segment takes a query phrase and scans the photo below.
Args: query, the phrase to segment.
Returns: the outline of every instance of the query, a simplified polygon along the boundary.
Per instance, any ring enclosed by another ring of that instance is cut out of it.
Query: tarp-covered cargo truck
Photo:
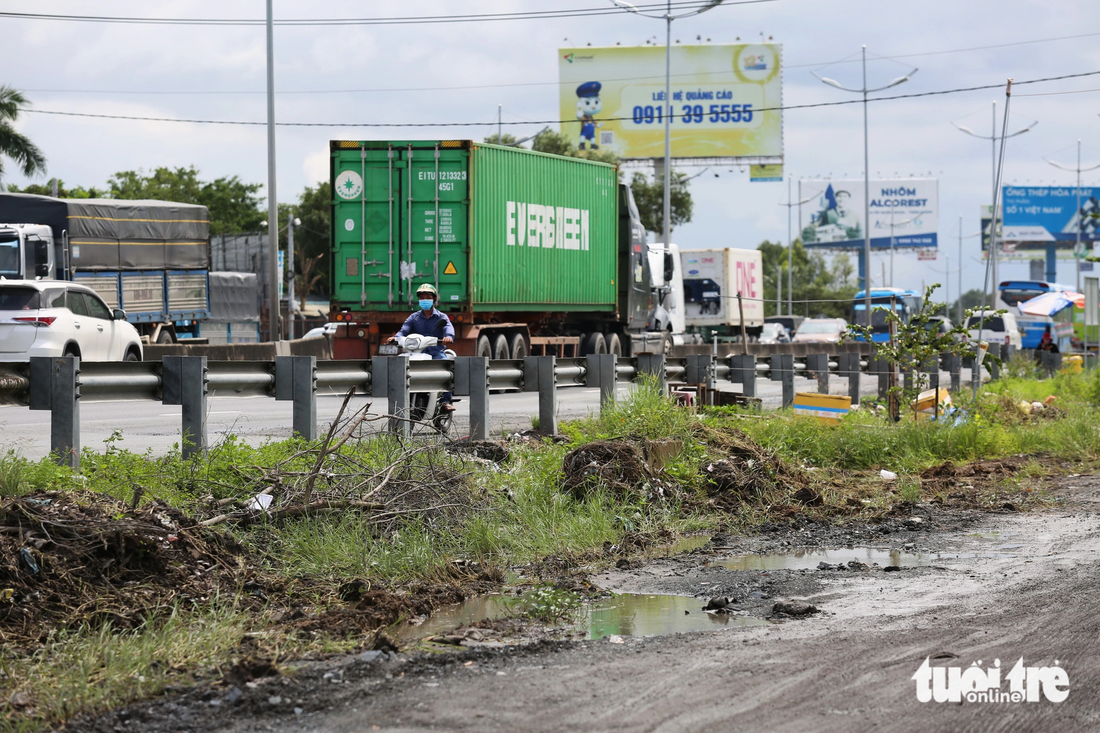
[[[330,320],[339,323],[333,343],[336,359],[368,358],[417,309],[415,291],[426,282],[438,287],[440,307],[456,325],[456,353],[503,358],[555,353],[562,356],[639,351],[650,305],[651,285],[645,232],[629,189],[618,182],[618,170],[613,165],[467,141],[335,141],[331,143],[331,179],[333,194]]]
[[[719,337],[740,337],[742,310],[747,336],[758,337],[764,322],[762,253],[757,250],[726,248],[705,250],[680,250],[683,278],[685,320],[686,328],[709,339],[715,331]],[[742,296],[739,309],[738,292]]]
[[[96,290],[109,307],[125,309],[127,317],[150,342],[170,343],[175,336],[197,336],[199,323],[209,316],[208,276],[209,262],[209,212],[204,206],[150,200],[63,199],[28,194],[0,193],[0,226],[0,277],[11,279],[52,279],[75,280]]]

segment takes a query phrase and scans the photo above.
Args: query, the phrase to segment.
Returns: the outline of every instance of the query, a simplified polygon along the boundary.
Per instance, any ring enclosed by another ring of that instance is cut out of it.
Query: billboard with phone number
[[[753,158],[782,156],[780,44],[703,45],[673,46],[671,53],[670,100],[665,100],[666,56],[665,46],[564,48],[559,50],[560,116],[563,131],[579,149],[608,150],[623,158],[655,158],[664,156],[664,122],[668,118],[673,158],[723,157]]]

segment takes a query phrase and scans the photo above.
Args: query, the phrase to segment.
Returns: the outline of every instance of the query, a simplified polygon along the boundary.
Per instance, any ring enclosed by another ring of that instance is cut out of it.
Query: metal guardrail
[[[740,394],[754,399],[758,378],[781,382],[783,406],[793,404],[795,375],[818,380],[818,391],[827,393],[829,374],[846,378],[853,403],[859,402],[861,373],[877,375],[879,394],[885,396],[889,375],[887,363],[853,352],[811,354],[797,358],[792,354],[713,356],[707,353],[669,359],[662,355],[644,354],[629,358],[603,355],[561,359],[549,355],[508,361],[465,356],[449,360],[412,361],[400,356],[361,361],[319,361],[313,356],[283,356],[271,361],[210,361],[204,356],[166,356],[159,362],[82,362],[76,357],[36,357],[16,371],[0,376],[0,398],[28,405],[33,410],[51,410],[51,450],[60,462],[79,467],[79,404],[104,400],[157,400],[166,405],[182,405],[183,454],[185,458],[203,451],[207,445],[206,403],[209,396],[268,396],[293,403],[292,431],[311,441],[317,437],[316,402],[317,392],[343,393],[352,388],[387,400],[388,414],[400,417],[410,414],[410,393],[450,390],[470,400],[471,438],[488,438],[490,390],[520,390],[539,393],[539,428],[552,435],[557,433],[555,390],[565,386],[599,387],[602,406],[615,401],[617,384],[650,375],[661,383],[678,382],[715,388],[719,383],[740,385]],[[952,389],[960,388],[961,356],[943,354],[931,374],[933,387],[938,387],[940,367],[950,372]],[[392,421],[391,429],[407,433],[411,423],[404,419]]]

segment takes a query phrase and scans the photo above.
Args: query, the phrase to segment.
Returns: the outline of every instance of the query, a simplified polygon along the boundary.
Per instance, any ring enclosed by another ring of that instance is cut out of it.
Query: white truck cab
[[[683,274],[678,245],[673,243],[667,244],[659,242],[649,245],[649,254],[651,278],[654,297],[649,319],[648,330],[666,333],[666,343],[684,344],[685,320]]]
[[[47,224],[0,224],[0,278],[15,280],[57,279],[57,261],[52,231]]]

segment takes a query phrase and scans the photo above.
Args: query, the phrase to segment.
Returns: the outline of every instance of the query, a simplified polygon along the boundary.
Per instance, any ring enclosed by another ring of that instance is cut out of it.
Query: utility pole
[[[276,192],[276,153],[275,130],[273,24],[273,0],[266,1],[267,86],[267,128],[268,150],[268,207],[269,267],[267,288],[268,292],[268,338],[273,341],[278,341],[281,333],[280,322],[278,259],[278,233],[279,227]]]
[[[797,206],[801,212],[801,204],[806,203],[811,200],[813,196],[803,199],[801,197],[801,181],[799,181],[799,199],[796,203],[791,197],[791,177],[788,175],[788,183],[787,202],[781,202],[779,205],[787,207],[788,229],[787,253],[788,267],[787,289],[788,295],[788,315],[793,315],[793,245],[791,219],[792,212],[792,208]],[[777,315],[780,315],[780,307],[777,302]]]

